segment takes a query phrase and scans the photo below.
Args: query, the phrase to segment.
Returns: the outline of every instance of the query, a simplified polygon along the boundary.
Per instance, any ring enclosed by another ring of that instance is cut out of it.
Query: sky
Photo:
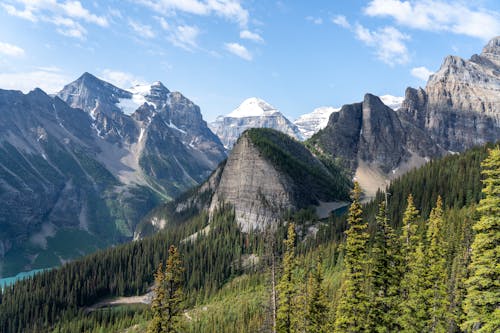
[[[54,93],[87,71],[122,88],[149,82],[160,81],[172,91],[179,91],[199,105],[205,119],[210,122],[218,115],[229,113],[248,97],[260,97],[280,110],[292,120],[321,106],[335,106],[361,101],[365,93],[402,96],[407,86],[425,86],[428,76],[438,70],[444,57],[451,54],[467,58],[481,50],[488,40],[500,34],[500,0],[423,0],[419,1],[383,0],[292,0],[288,1],[258,0],[111,0],[89,1],[59,0],[0,0],[0,88],[29,91],[38,86],[49,93]]]

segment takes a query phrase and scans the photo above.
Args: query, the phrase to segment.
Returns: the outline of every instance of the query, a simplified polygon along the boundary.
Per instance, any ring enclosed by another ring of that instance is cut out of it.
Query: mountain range
[[[127,90],[120,89],[86,72],[52,98],[38,88],[26,95],[16,91],[0,90],[0,197],[3,203],[0,213],[0,276],[7,276],[23,270],[54,266],[85,253],[131,238],[137,224],[143,216],[161,202],[172,198],[204,180],[226,156],[225,150],[218,138],[209,130],[197,106],[179,92],[171,92],[159,82],[146,86],[137,86]]]
[[[346,201],[351,179],[359,181],[369,198],[389,181],[434,158],[500,139],[500,36],[486,44],[482,53],[467,60],[450,56],[429,80],[425,89],[407,88],[404,99],[366,94],[362,102],[346,105],[341,108],[325,107],[299,118],[294,124],[268,103],[258,98],[247,99],[235,110],[210,125],[215,135],[202,117],[199,107],[178,92],[171,92],[161,82],[121,89],[88,73],[66,86],[54,97],[38,89],[26,94],[16,91],[0,90],[0,198],[4,204],[0,209],[0,277],[24,270],[54,266],[96,249],[146,235],[198,212],[213,213],[216,207],[228,203],[234,206],[237,221],[242,230],[264,229],[291,212],[311,206],[327,213]],[[254,126],[271,129],[254,130]],[[226,161],[227,148],[232,150]]]

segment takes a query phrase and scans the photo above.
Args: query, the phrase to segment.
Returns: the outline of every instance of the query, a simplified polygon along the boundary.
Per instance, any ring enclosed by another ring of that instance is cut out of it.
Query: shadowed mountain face
[[[338,112],[332,113],[327,126],[308,141],[318,149],[337,159],[348,168],[369,194],[373,194],[380,187],[384,188],[388,180],[396,177],[412,168],[420,165],[432,158],[452,152],[460,152],[473,146],[500,140],[500,36],[487,43],[481,55],[475,55],[469,60],[451,56],[446,58],[438,72],[431,76],[425,89],[408,88],[402,106],[396,111],[386,106],[375,96],[367,94],[363,102],[345,106]]]
[[[208,128],[202,118],[199,108],[179,93],[171,92],[160,83],[122,90],[87,73],[68,85],[54,98],[37,89],[25,95],[20,92],[0,90],[0,199],[3,204],[0,208],[0,276],[12,275],[23,270],[57,265],[66,260],[108,245],[131,238],[136,225],[145,214],[158,204],[203,181],[225,156],[224,148],[218,139]]]

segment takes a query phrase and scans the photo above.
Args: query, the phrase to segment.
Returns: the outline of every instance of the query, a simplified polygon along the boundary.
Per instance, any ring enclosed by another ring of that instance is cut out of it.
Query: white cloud
[[[195,26],[184,25],[180,25],[175,28],[171,33],[169,40],[175,45],[190,51],[198,47],[197,39],[201,31]]]
[[[239,0],[207,0],[203,1],[195,0],[136,0],[136,2],[143,4],[160,13],[167,15],[174,15],[177,11],[195,15],[206,16],[213,14],[230,20],[238,23],[243,27],[248,24],[249,14],[247,10],[242,7]]]
[[[10,0],[9,3],[0,4],[9,15],[14,16],[34,22],[42,21],[51,23],[57,26],[56,31],[67,36],[83,39],[88,31],[80,24],[83,22],[94,24],[103,27],[110,26],[106,17],[97,15],[92,13],[87,9],[83,7],[80,1],[68,1],[60,2],[57,0],[41,0],[37,1],[29,0]]]
[[[154,38],[156,35],[153,30],[151,26],[142,24],[134,21],[133,20],[129,20],[129,25],[134,31],[137,34],[141,37],[146,38]]]
[[[429,31],[446,31],[454,33],[483,39],[487,40],[500,34],[500,12],[487,10],[482,8],[473,8],[460,1],[429,0],[415,1],[385,0],[372,0],[364,10],[366,15],[374,17],[392,17],[398,24],[412,28]]]
[[[333,18],[332,17],[332,22],[344,28],[349,29],[351,28],[351,26],[349,22],[347,20],[345,16],[341,15],[338,15]]]
[[[56,93],[62,89],[64,85],[70,82],[70,78],[61,72],[58,68],[52,67],[46,68],[39,68],[33,71],[28,72],[8,73],[0,73],[0,86],[4,89],[20,90],[26,93],[38,87],[48,93]]]
[[[159,23],[162,28],[163,29],[168,31],[170,29],[170,25],[168,23],[163,17],[155,16],[155,18]]]
[[[242,45],[237,43],[225,43],[225,48],[230,52],[245,60],[250,61],[253,59],[252,55],[245,46]]]
[[[141,78],[130,73],[108,69],[104,69],[101,73],[102,79],[113,84],[114,85],[121,88],[128,88],[140,84],[144,84],[147,82]]]
[[[323,19],[319,17],[307,16],[306,19],[307,20],[317,25],[321,25],[323,23]]]
[[[3,54],[9,56],[16,57],[23,56],[25,53],[24,49],[18,46],[11,44],[3,42],[0,42],[0,54]]]
[[[354,29],[356,37],[367,45],[375,49],[375,52],[378,58],[384,62],[392,66],[396,64],[406,64],[409,60],[409,53],[404,41],[409,39],[410,37],[393,27],[387,27],[381,28],[375,31],[372,31],[357,23]]]
[[[264,41],[264,39],[257,33],[252,32],[248,30],[244,30],[240,32],[240,38],[245,39],[251,40],[255,42],[263,43]]]
[[[434,74],[435,73],[431,71],[425,67],[421,66],[422,67],[416,67],[412,69],[411,70],[411,75],[423,81],[427,81],[428,80],[430,75]]]

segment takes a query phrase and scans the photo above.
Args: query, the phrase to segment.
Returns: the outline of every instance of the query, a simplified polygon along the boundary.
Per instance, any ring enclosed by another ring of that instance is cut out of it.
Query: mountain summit
[[[220,139],[227,149],[231,149],[238,138],[245,130],[252,128],[270,128],[278,130],[291,136],[298,140],[302,140],[303,137],[299,129],[280,112],[270,104],[259,98],[253,97],[245,100],[234,110],[225,116],[218,116],[215,121],[209,124],[210,128]]]

